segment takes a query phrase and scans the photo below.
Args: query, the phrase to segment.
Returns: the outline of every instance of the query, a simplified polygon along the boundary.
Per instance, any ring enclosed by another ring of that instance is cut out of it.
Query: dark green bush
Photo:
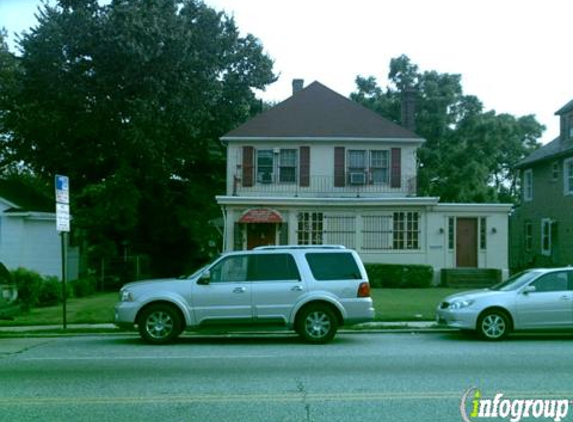
[[[375,288],[426,288],[432,286],[433,274],[433,267],[426,265],[406,265],[384,264],[364,264],[368,274],[371,286]]]
[[[39,291],[37,306],[53,306],[57,305],[61,303],[62,293],[62,285],[58,278],[54,276],[49,276],[44,278]]]
[[[40,293],[42,287],[43,279],[41,275],[34,271],[21,268],[12,271],[12,277],[18,289],[18,299],[21,306],[24,311],[29,311],[30,309],[38,304]]]
[[[75,298],[81,298],[89,296],[95,293],[97,284],[97,281],[95,277],[89,275],[82,278],[75,280],[70,283]]]

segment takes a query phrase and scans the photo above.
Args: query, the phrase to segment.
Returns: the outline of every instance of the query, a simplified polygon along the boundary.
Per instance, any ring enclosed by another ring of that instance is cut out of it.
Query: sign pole
[[[66,287],[67,279],[67,232],[63,231],[60,233],[61,237],[61,242],[62,264],[62,299],[63,325],[63,329],[66,330],[67,328],[67,285]]]
[[[55,175],[56,213],[56,227],[61,236],[61,248],[62,270],[62,280],[63,330],[67,329],[67,291],[66,287],[67,279],[67,237],[70,230],[69,194],[69,177],[61,175]]]

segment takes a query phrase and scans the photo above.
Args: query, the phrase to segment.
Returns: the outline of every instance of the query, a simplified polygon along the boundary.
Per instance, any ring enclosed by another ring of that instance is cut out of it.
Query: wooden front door
[[[253,249],[258,246],[272,245],[276,245],[276,224],[270,223],[254,223],[252,224],[247,224],[247,249]]]
[[[456,228],[456,267],[465,267],[476,268],[478,264],[477,242],[478,226],[477,218],[458,218]]]

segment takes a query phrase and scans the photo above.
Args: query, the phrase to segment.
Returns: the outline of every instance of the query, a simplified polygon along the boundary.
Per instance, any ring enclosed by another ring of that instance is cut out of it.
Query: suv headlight
[[[474,300],[464,299],[466,300],[457,300],[451,303],[450,305],[450,309],[455,310],[462,309],[471,306],[474,302]]]
[[[133,299],[131,292],[128,290],[120,290],[119,297],[120,302],[131,302]]]

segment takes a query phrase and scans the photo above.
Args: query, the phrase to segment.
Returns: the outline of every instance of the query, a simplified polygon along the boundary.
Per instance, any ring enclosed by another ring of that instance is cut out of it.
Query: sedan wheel
[[[311,306],[303,310],[297,321],[297,331],[302,338],[308,343],[321,344],[327,343],[333,339],[337,331],[337,322],[336,317],[329,307],[317,305],[315,306]]]
[[[510,325],[508,317],[504,312],[498,311],[490,311],[480,317],[478,327],[479,335],[486,340],[500,340],[506,337],[510,330]]]
[[[149,343],[158,344],[165,344],[174,340],[181,332],[181,319],[177,310],[171,306],[162,304],[159,304],[150,306],[144,310],[139,320],[139,331],[142,338]]]

